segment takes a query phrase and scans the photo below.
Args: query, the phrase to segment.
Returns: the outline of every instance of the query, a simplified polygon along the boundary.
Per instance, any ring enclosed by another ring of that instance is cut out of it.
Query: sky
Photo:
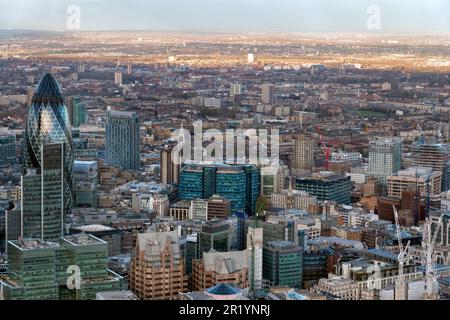
[[[68,30],[68,20],[81,31],[104,30],[206,31],[249,31],[262,32],[273,31],[306,32],[402,33],[414,33],[419,34],[450,33],[450,1],[446,0],[0,0],[0,29],[54,30],[59,31]],[[80,10],[79,20],[73,20],[77,15],[67,14],[67,8],[72,5],[78,6]],[[74,25],[73,21],[80,21]]]

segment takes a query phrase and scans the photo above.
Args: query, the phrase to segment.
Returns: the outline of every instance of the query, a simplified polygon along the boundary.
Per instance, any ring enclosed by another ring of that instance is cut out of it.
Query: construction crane
[[[432,171],[425,172],[424,178],[425,196],[426,205],[425,208],[425,216],[427,217],[430,211],[431,207],[431,178],[433,171]],[[415,196],[414,217],[414,221],[415,225],[418,225],[419,221],[420,201],[421,200],[419,186],[419,178],[418,169],[416,166],[415,171],[415,177],[416,185]]]
[[[420,125],[421,124],[417,124],[417,128],[419,132],[419,139],[418,144],[422,145],[425,144],[425,140],[424,133]]]
[[[309,107],[310,99],[311,98],[307,98],[307,99],[301,111],[302,113],[301,112],[300,126],[300,130],[303,132],[304,113],[307,108]]]
[[[331,156],[331,148],[327,146],[327,145],[324,140],[324,136],[322,133],[322,131],[318,125],[316,128],[316,130],[319,135],[319,143],[322,151],[324,152],[325,156],[325,165],[327,172],[329,169],[329,163]]]
[[[407,300],[407,287],[406,282],[404,276],[404,265],[408,263],[411,259],[411,256],[409,255],[410,241],[408,241],[407,245],[403,246],[401,231],[398,214],[397,207],[393,206],[394,215],[396,228],[396,232],[398,243],[399,251],[398,260],[399,268],[398,272],[398,276],[395,282],[395,300]]]
[[[442,227],[443,214],[441,215],[438,221],[438,223],[433,235],[432,234],[432,227],[431,218],[427,217],[423,228],[422,247],[422,264],[425,264],[426,269],[425,272],[425,283],[426,281],[424,300],[437,300],[439,297],[438,293],[437,274],[435,270],[435,259],[434,248],[437,238],[439,231]]]

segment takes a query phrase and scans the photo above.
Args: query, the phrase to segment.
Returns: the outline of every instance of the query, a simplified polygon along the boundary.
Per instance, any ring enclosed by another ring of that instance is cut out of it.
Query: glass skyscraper
[[[417,167],[422,167],[431,168],[435,171],[442,171],[442,183],[441,187],[442,193],[450,189],[450,145],[442,143],[430,141],[422,143],[414,143],[411,145],[412,161],[411,165]]]
[[[64,202],[63,191],[64,187],[63,170],[63,160],[64,144],[46,144],[41,147],[41,153],[37,155],[42,166],[40,169],[28,168],[22,178],[21,184],[22,194],[22,222],[21,233],[23,237],[37,238],[44,240],[54,240],[64,235]]]
[[[403,144],[403,139],[396,137],[392,138],[381,138],[369,142],[369,164],[368,175],[375,178],[384,186],[386,185],[388,176],[396,174],[401,168],[402,161],[401,159]]]
[[[74,163],[74,206],[81,207],[97,207],[97,195],[98,173],[98,166],[96,161],[83,161],[75,160]]]
[[[46,213],[44,212],[46,206],[51,207],[55,210],[59,210],[49,202],[46,193],[48,188],[54,188],[55,193],[57,186],[51,183],[53,174],[60,175],[63,183],[59,196],[55,195],[55,202],[57,198],[62,199],[63,204],[63,218],[58,220],[60,224],[65,221],[65,217],[69,214],[72,206],[72,200],[73,184],[72,180],[73,170],[73,158],[71,129],[68,113],[63,95],[60,87],[52,75],[48,72],[41,80],[33,97],[25,129],[24,146],[24,170],[25,184],[32,184],[32,178],[28,179],[30,168],[32,173],[41,184],[39,187],[41,193],[45,195],[39,201],[40,205],[40,209],[36,207],[32,211],[37,210],[41,210],[41,236],[45,236],[42,232],[43,224],[49,223],[45,219]],[[26,218],[28,214],[27,207],[23,207],[24,221],[24,228],[33,227],[26,224]],[[59,155],[56,158],[46,152],[55,152]],[[46,172],[44,160],[48,166],[50,172]],[[63,228],[59,225],[54,230]],[[57,145],[56,147],[45,147]],[[54,172],[61,170],[58,174]],[[58,154],[59,149],[62,153]],[[56,163],[59,158],[60,162]]]
[[[243,211],[250,215],[255,214],[256,201],[259,195],[260,189],[260,171],[255,165],[225,165],[221,164],[203,165],[190,164],[183,167],[180,177],[180,197],[182,200],[207,199],[216,194],[230,200],[231,204],[231,212]]]
[[[78,97],[70,97],[68,100],[68,112],[70,120],[72,127],[78,128],[82,124],[86,122],[86,112],[85,105],[81,103],[80,98]]]
[[[4,134],[0,132],[0,166],[5,165],[10,165],[15,163],[16,157],[16,138],[14,134]]]
[[[125,170],[140,170],[140,123],[136,113],[132,112],[108,111],[107,115],[106,130],[106,160],[109,165],[117,166]]]

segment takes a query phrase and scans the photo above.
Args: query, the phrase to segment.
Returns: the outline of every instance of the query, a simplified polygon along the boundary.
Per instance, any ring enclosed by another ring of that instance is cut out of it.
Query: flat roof
[[[59,244],[54,242],[44,241],[40,239],[20,239],[22,240],[18,240],[8,241],[8,242],[19,249],[23,251],[27,250],[42,249],[56,248],[59,247]]]
[[[113,231],[117,229],[106,226],[97,224],[93,224],[91,225],[86,225],[77,227],[73,227],[74,230],[86,232],[96,232],[109,231]]]
[[[102,244],[106,244],[108,243],[92,235],[88,234],[81,233],[81,234],[72,235],[63,237],[63,240],[74,246],[82,246],[91,245]]]
[[[128,290],[123,290],[125,291],[114,291],[98,292],[96,295],[96,299],[99,300],[110,300],[108,301],[117,300],[139,300],[139,299],[133,292]]]

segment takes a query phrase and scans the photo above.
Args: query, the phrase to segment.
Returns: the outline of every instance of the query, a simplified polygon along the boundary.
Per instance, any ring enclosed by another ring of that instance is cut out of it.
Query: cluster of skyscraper
[[[200,292],[221,283],[230,283],[242,289],[249,288],[253,298],[269,286],[304,287],[312,281],[326,277],[330,261],[336,257],[326,250],[307,251],[307,240],[314,240],[312,221],[304,222],[305,230],[298,227],[302,214],[307,214],[310,207],[315,207],[316,212],[331,210],[328,202],[344,205],[351,203],[352,183],[351,176],[329,171],[314,172],[317,140],[302,135],[293,142],[292,176],[296,176],[296,191],[284,188],[288,169],[281,166],[273,172],[250,164],[176,164],[172,162],[170,146],[164,147],[161,153],[161,184],[176,184],[180,202],[173,204],[170,210],[180,221],[201,222],[198,234],[188,234],[181,242],[181,229],[186,227],[157,220],[148,231],[137,235],[130,266],[130,288],[141,299],[162,299],[189,298],[182,294],[190,290]],[[92,235],[67,236],[65,229],[72,207],[98,207],[97,191],[99,166],[96,161],[75,161],[72,128],[80,126],[85,120],[84,107],[78,98],[70,98],[67,107],[60,87],[51,74],[46,74],[40,82],[32,98],[24,138],[23,173],[21,177],[21,197],[19,239],[6,243],[9,260],[9,279],[2,283],[3,295],[9,299],[91,299],[98,291],[122,289],[124,279],[107,268],[108,244]],[[136,113],[107,110],[105,132],[106,163],[126,171],[141,171],[141,149],[140,122]],[[384,138],[369,142],[369,159],[367,176],[373,178],[393,197],[399,197],[408,183],[395,185],[397,175],[411,176],[411,170],[401,173],[403,141],[397,138]],[[450,188],[450,165],[448,149],[441,144],[420,142],[412,145],[411,166],[415,167],[416,187],[421,172],[429,172],[434,181],[423,181],[423,189],[428,182],[437,194]],[[261,196],[271,199],[277,209],[299,209],[299,216],[291,219],[288,210],[282,218],[268,221],[257,216],[264,210],[256,205]],[[5,163],[16,159],[15,136],[0,136],[0,162]],[[74,265],[80,265],[82,281],[74,291],[67,287],[67,269]],[[168,211],[169,195],[153,196],[149,201],[161,217]],[[274,104],[273,86],[264,84],[262,94],[264,103]],[[139,195],[132,195],[139,208],[146,197]],[[325,232],[328,221],[324,221],[318,236]]]

